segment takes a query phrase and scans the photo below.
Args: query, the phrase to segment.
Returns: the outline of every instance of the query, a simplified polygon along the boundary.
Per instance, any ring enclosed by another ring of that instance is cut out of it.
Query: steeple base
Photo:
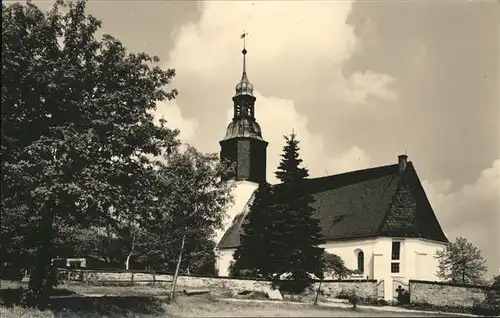
[[[237,138],[227,139],[220,142],[221,148],[220,156],[223,161],[227,160],[233,164],[233,168],[232,173],[227,176],[227,179],[232,179],[238,181],[248,181],[258,183],[266,182],[266,150],[268,143],[265,141],[248,137],[239,137]]]

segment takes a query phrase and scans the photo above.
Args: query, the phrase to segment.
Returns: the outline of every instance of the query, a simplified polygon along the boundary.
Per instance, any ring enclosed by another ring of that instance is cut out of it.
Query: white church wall
[[[382,237],[378,238],[340,241],[336,242],[329,242],[322,246],[326,252],[335,254],[343,259],[347,268],[354,270],[358,268],[358,253],[363,250],[364,256],[364,271],[362,275],[358,275],[359,278],[365,278],[381,280],[391,280],[396,279],[407,281],[410,279],[435,281],[439,280],[436,274],[438,263],[434,256],[437,250],[445,248],[445,244],[422,239],[396,238],[388,238]],[[232,260],[232,255],[235,249],[224,249],[219,252],[218,268],[220,276],[228,276],[228,269],[229,265]],[[391,273],[391,262],[396,262],[391,259],[393,241],[397,241],[401,242],[400,260],[400,269],[399,273]]]
[[[352,270],[358,269],[358,254],[361,250],[364,255],[364,269],[363,274],[359,276],[365,279],[367,275],[372,280],[374,276],[373,257],[374,246],[377,240],[373,238],[369,239],[365,239],[344,241],[332,242],[328,242],[322,246],[326,252],[338,255],[338,256],[344,260],[346,267]]]
[[[437,250],[445,248],[445,244],[422,239],[381,237],[374,239],[348,240],[348,241],[329,242],[323,246],[327,252],[335,254],[342,258],[349,269],[358,269],[358,260],[357,255],[362,250],[364,254],[364,271],[362,277],[383,281],[384,287],[384,298],[387,300],[393,300],[396,295],[395,289],[400,285],[406,289],[410,279],[419,280],[426,280],[433,281],[438,280],[436,274],[438,263],[434,256]],[[400,241],[400,255],[399,260],[392,260],[392,242]],[[399,263],[400,268],[398,273],[391,273],[391,263]]]
[[[364,256],[364,272],[360,277],[387,281],[400,280],[406,282],[410,279],[435,281],[439,280],[436,274],[438,266],[438,262],[434,257],[436,251],[441,250],[445,248],[445,244],[440,242],[436,242],[423,239],[405,238],[393,238],[382,237],[374,239],[365,239],[333,242],[329,242],[323,246],[327,252],[335,254],[339,256],[344,260],[346,267],[354,270],[358,268],[358,253],[363,250]],[[401,244],[399,261],[392,259],[392,241],[399,241]],[[399,273],[391,273],[391,262],[399,262],[400,266]]]
[[[407,251],[404,261],[407,265],[405,274],[409,279],[433,281],[440,281],[436,274],[438,267],[438,260],[434,258],[437,251],[445,249],[446,245],[444,243],[431,241],[422,239],[405,239],[405,247]]]
[[[224,277],[228,277],[229,275],[229,268],[230,264],[233,259],[233,254],[235,250],[235,248],[231,248],[227,249],[223,249],[218,251],[218,257],[216,266],[218,271],[218,276]]]
[[[223,223],[223,228],[217,231],[215,235],[215,242],[219,243],[222,238],[224,234],[230,226],[237,215],[243,211],[245,206],[248,202],[258,187],[257,183],[246,181],[236,181],[232,190],[233,200],[234,200],[232,205],[227,208],[225,219]]]
[[[446,244],[423,239],[403,238],[395,238],[382,237],[378,238],[351,240],[346,240],[335,242],[328,242],[322,246],[326,252],[336,254],[344,260],[346,267],[353,270],[358,268],[358,253],[363,250],[364,256],[364,271],[362,275],[352,276],[351,279],[364,278],[374,279],[379,281],[383,281],[384,297],[388,301],[393,300],[396,295],[395,289],[400,285],[406,289],[410,279],[419,280],[438,281],[436,274],[438,263],[434,256],[437,250],[444,249]],[[224,249],[219,252],[218,266],[219,272],[219,276],[229,276],[229,267],[235,249]],[[397,241],[401,242],[400,254],[400,268],[399,273],[391,273],[391,262],[398,262],[392,259],[392,241]],[[330,280],[331,277],[324,277]]]

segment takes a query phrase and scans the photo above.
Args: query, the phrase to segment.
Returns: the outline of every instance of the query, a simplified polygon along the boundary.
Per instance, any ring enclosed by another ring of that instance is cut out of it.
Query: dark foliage
[[[270,278],[269,259],[269,244],[271,241],[272,227],[270,215],[270,208],[272,204],[272,190],[269,184],[263,182],[256,191],[254,200],[251,205],[247,219],[242,227],[244,231],[240,238],[240,244],[233,254],[234,263],[231,264],[230,271],[230,275],[234,277],[259,277]]]
[[[500,316],[500,275],[494,276],[493,282],[490,289],[486,293],[486,300],[479,304],[476,304],[473,309],[473,313],[477,315],[492,316]]]
[[[275,176],[283,183],[275,187],[273,204],[270,212],[272,228],[270,232],[271,236],[268,244],[269,248],[269,271],[274,275],[275,285],[279,286],[281,290],[298,294],[312,284],[314,275],[318,278],[323,278],[324,269],[323,256],[324,250],[318,246],[325,243],[321,236],[318,219],[312,216],[314,209],[310,206],[314,200],[306,185],[305,180],[308,176],[307,168],[299,167],[303,160],[299,158],[299,143],[294,133],[289,136],[285,136],[286,143],[283,149],[282,158]],[[279,281],[284,277],[286,281]]]
[[[153,115],[157,102],[175,98],[177,90],[164,90],[176,73],[172,69],[164,70],[154,65],[160,60],[144,53],[129,54],[119,41],[108,34],[97,40],[95,35],[102,22],[85,12],[86,0],[67,3],[57,0],[51,11],[43,12],[33,3],[2,5],[2,152],[1,239],[2,269],[30,268],[29,292],[26,296],[27,305],[46,307],[53,282],[49,274],[50,258],[90,254],[123,264],[128,256],[135,263],[171,268],[172,255],[179,253],[178,237],[190,231],[184,268],[192,266],[197,271],[206,271],[207,250],[213,250],[207,239],[220,224],[224,205],[229,199],[226,183],[215,183],[223,172],[216,156],[202,154],[190,148],[182,154],[178,153],[178,131],[167,129],[164,118],[156,125]],[[13,269],[9,276],[18,276]],[[158,160],[162,155],[167,163]]]
[[[322,258],[324,265],[324,273],[331,275],[335,279],[343,279],[349,276],[353,272],[346,267],[344,262],[338,255],[330,253],[324,252]]]

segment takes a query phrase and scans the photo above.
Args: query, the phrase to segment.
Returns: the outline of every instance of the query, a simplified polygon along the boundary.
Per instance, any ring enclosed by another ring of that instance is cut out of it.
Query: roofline
[[[353,241],[365,240],[367,239],[378,240],[386,238],[400,240],[407,240],[409,239],[422,241],[441,245],[448,244],[449,242],[434,240],[423,237],[413,236],[395,236],[373,235],[365,235],[367,236],[351,237],[340,238],[332,239],[325,239],[326,243],[325,244],[329,243]],[[233,249],[238,248],[238,245],[231,245],[223,247],[216,246],[216,250],[220,251]]]
[[[430,241],[444,243],[450,243],[444,232],[432,206],[429,200],[421,182],[417,172],[412,162],[410,160],[407,164],[407,168],[401,173],[398,174],[405,174],[412,173],[417,181],[418,187],[420,187],[423,193],[424,197],[426,203],[429,207],[436,220],[439,227],[445,239],[445,241],[432,240],[427,238],[414,236],[408,237],[401,237],[405,238],[426,239]],[[384,217],[381,222],[376,232],[376,233],[380,233],[388,217],[390,210],[393,206],[395,202],[395,198],[404,182],[404,178],[402,176],[399,181],[397,186],[396,191],[385,213]],[[388,237],[387,235],[383,237]]]
[[[400,239],[414,239],[424,241],[431,243],[439,244],[441,245],[450,243],[448,242],[436,240],[431,239],[422,237],[400,237]],[[395,236],[394,238],[396,238]]]
[[[367,171],[380,169],[384,168],[388,168],[393,166],[397,166],[397,164],[392,164],[388,165],[385,165],[368,168],[365,169],[355,170],[350,171],[337,174],[334,174],[326,176],[311,178],[307,178],[307,180],[315,180],[326,179],[335,176],[339,176],[346,175],[358,172],[365,172]],[[408,164],[412,162],[410,161],[409,161]]]
[[[446,241],[446,243],[450,243],[450,242],[440,223],[430,201],[428,198],[427,194],[419,177],[415,167],[412,165],[415,177],[416,177],[418,186],[421,190],[425,199],[426,203],[429,207],[432,212],[433,215]]]
[[[412,236],[403,237],[401,236],[392,236],[372,235],[365,235],[367,236],[351,237],[331,239],[325,239],[326,243],[324,244],[330,243],[341,242],[354,241],[370,239],[377,240],[385,238],[400,240],[405,240],[409,239],[420,240],[432,243],[440,244],[441,245],[450,243],[444,241],[434,240],[422,237]],[[224,250],[235,249],[240,245],[228,245],[230,246],[221,247],[217,246],[216,249],[219,250]]]

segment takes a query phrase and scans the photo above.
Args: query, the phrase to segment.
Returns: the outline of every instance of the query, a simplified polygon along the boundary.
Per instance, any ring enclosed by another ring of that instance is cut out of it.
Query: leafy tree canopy
[[[113,228],[120,232],[119,225],[124,223],[148,225],[158,216],[158,227],[169,224],[167,233],[155,232],[163,243],[162,235],[174,236],[180,228],[200,227],[204,228],[191,235],[211,236],[211,228],[220,224],[220,208],[227,200],[226,187],[214,184],[220,169],[213,166],[214,158],[189,150],[186,155],[178,154],[178,131],[166,128],[164,119],[158,125],[154,123],[152,114],[157,102],[174,98],[178,91],[165,89],[175,75],[174,69],[164,70],[155,65],[160,59],[143,53],[128,53],[119,40],[107,34],[98,40],[95,35],[102,22],[85,13],[86,0],[67,3],[58,0],[50,11],[44,12],[30,2],[23,4],[2,5],[2,154],[2,262],[14,265],[31,264],[29,303],[44,307],[51,284],[47,276],[51,256],[55,254],[54,245],[65,228]],[[166,154],[167,165],[155,158]]]
[[[343,279],[349,276],[352,271],[345,266],[344,260],[342,258],[335,254],[324,252],[322,257],[324,264],[325,269],[325,273],[335,278],[339,279]]]
[[[445,250],[437,251],[435,258],[439,261],[437,276],[442,279],[453,283],[464,284],[480,284],[484,282],[484,274],[487,269],[485,264],[485,260],[482,256],[480,250],[465,238],[459,236],[455,241],[448,244]]]

